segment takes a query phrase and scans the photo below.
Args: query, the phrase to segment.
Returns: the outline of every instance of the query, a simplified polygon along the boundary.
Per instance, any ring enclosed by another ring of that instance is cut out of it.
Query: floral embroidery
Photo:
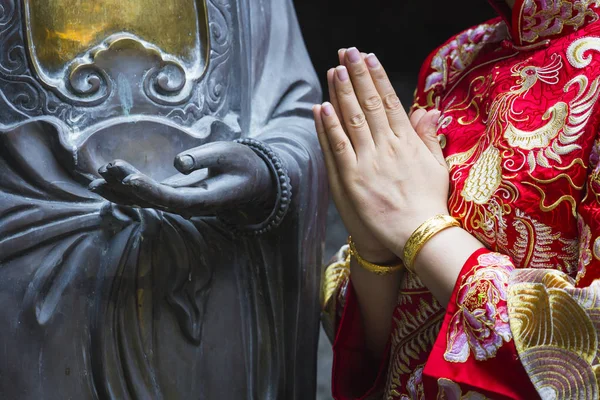
[[[543,2],[543,6],[541,6],[539,1],[527,0],[523,4],[523,9],[522,14],[523,18],[521,36],[522,41],[531,43],[540,38],[556,35],[562,33],[565,26],[570,26],[574,31],[581,27],[584,23],[598,20],[598,13],[590,8],[592,6],[597,7],[600,3],[598,0],[578,0],[574,1],[552,0]]]
[[[424,365],[422,365],[417,368],[414,371],[410,376],[407,382],[406,387],[408,392],[408,396],[405,394],[402,395],[401,400],[421,400],[425,399],[425,396],[423,384],[423,375]]]
[[[578,270],[577,274],[578,280],[586,274],[586,268],[590,263],[592,259],[592,253],[590,247],[590,243],[592,238],[591,231],[590,227],[588,226],[580,215],[578,215],[577,222],[578,229],[580,237]]]
[[[448,399],[449,400],[486,400],[487,397],[479,393],[472,391],[470,391],[463,395],[461,387],[456,383],[448,379],[444,378],[440,378],[438,381],[438,387],[439,389],[437,399],[442,400]]]
[[[501,346],[512,339],[509,323],[507,307],[507,286],[510,274],[515,269],[509,257],[496,253],[486,253],[478,257],[478,264],[471,272],[464,276],[457,294],[456,303],[459,308],[450,321],[447,342],[447,348],[443,358],[450,362],[466,362],[471,350],[476,360],[485,360],[494,357]]]
[[[590,167],[593,169],[590,175],[590,188],[596,196],[600,196],[600,138],[594,142],[590,156]]]
[[[502,24],[486,25],[484,24],[465,31],[457,36],[451,42],[440,48],[432,60],[431,67],[434,71],[427,77],[425,85],[425,92],[440,86],[444,88],[465,70],[473,61],[478,56],[479,52],[486,44],[498,42],[507,37],[506,26]]]

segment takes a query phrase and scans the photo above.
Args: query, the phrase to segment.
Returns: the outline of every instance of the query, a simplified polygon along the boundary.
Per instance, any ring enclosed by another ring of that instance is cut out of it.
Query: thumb
[[[201,146],[187,150],[176,156],[174,163],[175,168],[183,174],[189,174],[197,170],[208,168],[218,168],[241,169],[248,165],[248,152],[253,156],[254,152],[244,145],[232,142],[220,141],[205,144]]]
[[[441,114],[439,110],[434,110],[429,111],[419,120],[415,129],[416,133],[431,152],[436,159],[441,165],[446,166],[446,162],[437,135],[437,125]]]

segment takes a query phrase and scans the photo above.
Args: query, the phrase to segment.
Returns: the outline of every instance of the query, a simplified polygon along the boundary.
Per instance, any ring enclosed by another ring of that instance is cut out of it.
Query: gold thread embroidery
[[[471,169],[467,178],[461,195],[468,201],[478,204],[486,204],[500,185],[502,179],[501,160],[500,153],[497,148],[490,146],[483,153]]]
[[[539,393],[547,393],[556,398],[598,398],[600,391],[598,384],[597,368],[600,319],[599,307],[600,285],[594,284],[584,289],[574,288],[575,281],[557,270],[516,270],[511,277],[508,294],[509,319],[515,345],[522,363]]]
[[[541,197],[539,205],[540,209],[544,212],[549,212],[553,210],[558,207],[561,203],[566,201],[570,204],[571,208],[571,212],[573,216],[576,216],[576,211],[577,203],[575,199],[570,195],[564,195],[562,196],[552,204],[548,205],[545,204],[546,194],[543,189],[540,188],[534,184],[525,181],[521,183],[530,186],[536,189],[540,193]]]
[[[564,127],[568,113],[568,109],[567,104],[560,102],[553,106],[542,116],[542,120],[550,120],[547,124],[533,131],[524,131],[517,128],[510,123],[505,131],[504,136],[512,147],[518,147],[525,150],[532,150],[538,148],[546,148],[554,138],[558,136],[560,130]]]

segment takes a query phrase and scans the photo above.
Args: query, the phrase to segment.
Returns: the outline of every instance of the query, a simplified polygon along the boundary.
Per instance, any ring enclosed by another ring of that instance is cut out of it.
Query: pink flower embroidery
[[[578,279],[585,276],[586,270],[587,265],[589,265],[592,259],[592,253],[590,249],[590,245],[592,237],[590,227],[588,226],[580,215],[578,215],[577,220],[579,236],[579,256],[578,271],[577,275]]]
[[[512,339],[509,323],[507,307],[507,289],[509,277],[514,267],[509,257],[496,253],[486,253],[478,257],[478,265],[472,269],[470,273],[464,276],[457,294],[456,303],[459,309],[452,317],[449,327],[447,339],[447,347],[443,357],[450,362],[466,362],[472,350],[476,360],[485,360],[494,357],[501,346]]]
[[[593,191],[596,195],[600,194],[600,140],[595,140],[590,156],[590,166],[592,169],[589,180],[590,180],[590,186]]]
[[[471,64],[478,54],[481,49],[487,44],[501,41],[505,38],[506,34],[505,30],[501,28],[500,24],[488,25],[484,24],[459,34],[456,38],[441,48],[432,59],[431,66],[433,72],[426,78],[425,91],[428,91],[439,86],[444,87],[454,79]]]
[[[465,394],[463,394],[461,387],[456,383],[449,379],[444,378],[440,378],[438,381],[438,393],[437,400],[487,400],[487,397],[482,394],[472,391],[470,391]]]
[[[409,396],[403,395],[400,400],[420,400],[425,399],[423,384],[422,374],[424,369],[424,365],[421,365],[412,373],[407,382],[406,387]]]

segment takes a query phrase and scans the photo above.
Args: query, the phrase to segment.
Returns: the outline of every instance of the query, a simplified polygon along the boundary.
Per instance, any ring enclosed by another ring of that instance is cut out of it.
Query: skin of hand
[[[395,307],[402,274],[400,271],[386,276],[375,275],[359,266],[353,257],[351,264],[351,278],[361,312],[362,323],[365,328],[366,344],[374,363],[378,363],[385,349],[392,325],[392,315]],[[396,263],[400,261],[392,251],[385,247],[360,218],[354,205],[348,196],[340,179],[340,173],[337,166],[334,153],[323,123],[322,112],[322,106],[317,105],[313,109],[316,128],[326,164],[332,196],[347,229],[352,236],[360,255],[369,261],[380,264]],[[427,112],[423,110],[417,110],[410,117],[411,126],[417,131],[420,137],[424,137],[431,131],[435,131],[439,113],[435,111]],[[330,69],[327,74],[329,89],[329,96],[336,115],[343,115],[338,98],[335,85],[335,69]],[[340,64],[345,64],[346,49],[341,49],[339,53]],[[345,132],[347,128],[342,117],[340,123]],[[362,53],[362,59],[367,58],[366,54]]]
[[[102,167],[98,171],[102,178],[93,181],[89,186],[90,190],[119,205],[152,208],[181,215],[187,218],[197,216],[214,215],[218,212],[231,210],[253,203],[267,203],[273,196],[274,183],[269,169],[265,162],[249,147],[235,142],[213,142],[181,153],[175,158],[174,166],[180,173],[160,183],[142,173],[126,161],[116,160]]]
[[[380,242],[373,233],[362,221],[356,212],[340,180],[340,176],[336,166],[331,146],[325,132],[321,115],[322,111],[322,105],[314,105],[313,110],[315,124],[323,154],[326,162],[331,194],[335,204],[339,211],[347,230],[349,231],[361,256],[371,262],[378,264],[390,264],[400,262],[395,254]],[[410,116],[410,121],[412,127],[424,136],[428,131],[436,128],[434,117],[421,120],[428,113],[420,108]],[[327,77],[330,101],[337,115],[342,115],[335,86],[335,69],[331,68],[327,73]],[[341,65],[345,64],[346,49],[340,49],[338,53],[339,61]],[[340,121],[345,132],[347,132],[343,118]],[[367,53],[360,53],[363,59],[367,58]]]
[[[339,179],[360,218],[385,247],[402,257],[404,245],[412,233],[421,223],[437,214],[448,214],[447,203],[449,183],[448,169],[435,134],[435,123],[439,117],[439,112],[431,112],[421,117],[419,123],[429,127],[419,135],[412,126],[383,68],[374,55],[363,58],[356,48],[352,48],[345,52],[345,64],[336,68],[333,81],[341,116],[337,115],[333,106],[327,103],[322,106],[321,116],[339,174]]]
[[[436,127],[440,112],[417,110],[408,119],[383,68],[374,55],[365,56],[353,48],[339,53],[344,64],[328,73],[332,104],[327,103],[315,108],[315,118],[322,148],[324,152],[333,194],[343,219],[351,233],[355,230],[364,233],[356,240],[365,240],[369,248],[387,247],[391,252],[402,258],[405,241],[422,222],[437,214],[447,214],[447,200],[449,183],[448,170],[436,136]],[[461,269],[468,257],[483,245],[462,228],[451,228],[440,233],[427,242],[415,260],[414,269],[423,282],[443,306],[447,304]],[[351,265],[351,278],[358,301],[365,334],[366,344],[374,360],[380,360],[388,340],[401,277],[400,273],[380,277],[363,269],[353,261]],[[378,250],[380,260],[385,252]]]

